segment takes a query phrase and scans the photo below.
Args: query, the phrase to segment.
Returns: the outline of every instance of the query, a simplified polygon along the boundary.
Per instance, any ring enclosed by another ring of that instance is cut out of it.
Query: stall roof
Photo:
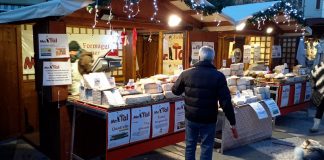
[[[271,2],[255,3],[242,5],[230,6],[226,7],[222,10],[222,14],[226,17],[228,17],[231,22],[235,25],[239,24],[241,22],[246,20],[251,17],[252,17],[252,15],[263,10],[270,8],[275,4],[281,1],[273,1]]]
[[[51,1],[45,2],[34,5],[24,7],[9,11],[0,13],[0,23],[6,23],[20,21],[28,20],[47,17],[56,16],[62,16],[70,14],[79,9],[87,6],[89,4],[94,2],[90,0],[75,0],[71,1],[65,0],[53,0]]]

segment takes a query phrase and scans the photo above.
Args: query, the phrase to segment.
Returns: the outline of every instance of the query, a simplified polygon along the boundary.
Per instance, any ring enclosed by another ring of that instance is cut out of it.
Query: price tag
[[[225,69],[226,68],[226,64],[227,60],[225,59],[224,58],[222,65]]]
[[[273,117],[275,117],[280,115],[280,111],[278,106],[276,102],[272,99],[268,99],[263,101],[265,102],[265,103],[269,110],[270,110],[272,118]]]
[[[232,56],[231,61],[232,59],[232,63],[235,63],[236,59],[235,60],[235,56]]]

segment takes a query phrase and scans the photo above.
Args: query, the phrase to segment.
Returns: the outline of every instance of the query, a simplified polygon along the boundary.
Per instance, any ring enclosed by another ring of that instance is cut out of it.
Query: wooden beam
[[[198,28],[201,29],[203,28],[203,23],[198,20],[194,18],[190,15],[185,13],[186,12],[182,10],[177,7],[171,3],[169,2],[171,1],[159,1],[159,2],[163,8],[170,11],[170,13],[178,14],[184,21],[193,25],[193,26]]]
[[[218,22],[204,22],[203,25],[203,27],[214,27],[218,25],[218,24]],[[233,26],[233,24],[227,21],[221,21],[221,24],[220,22],[219,26]]]

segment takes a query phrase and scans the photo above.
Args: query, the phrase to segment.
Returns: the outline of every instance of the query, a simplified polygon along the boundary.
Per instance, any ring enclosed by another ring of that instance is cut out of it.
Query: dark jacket
[[[201,123],[214,123],[217,121],[218,107],[218,101],[231,125],[235,125],[235,116],[233,107],[231,101],[231,97],[230,92],[227,86],[226,78],[221,72],[217,71],[213,64],[209,62],[205,61],[200,61],[191,68],[182,72],[178,79],[172,88],[172,92],[176,95],[181,95],[184,91],[185,95],[185,117],[190,121]]]

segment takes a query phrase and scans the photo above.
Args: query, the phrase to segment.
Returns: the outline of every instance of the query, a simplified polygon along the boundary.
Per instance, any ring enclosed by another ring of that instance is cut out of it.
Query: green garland
[[[286,12],[290,17],[291,18],[295,19],[297,22],[303,26],[306,26],[306,22],[304,17],[303,16],[303,12],[298,10],[295,6],[290,3],[286,1],[282,1],[275,4],[271,7],[263,11],[256,13],[250,18],[247,21],[252,24],[256,24],[261,22],[259,21],[264,21],[268,20],[270,21],[275,20],[275,16],[279,13],[283,13]]]
[[[233,0],[206,0],[214,6],[204,6],[195,3],[196,0],[193,0],[195,2],[191,2],[193,1],[191,0],[184,0],[185,4],[192,9],[197,11],[201,13],[205,16],[211,15],[215,13],[221,13],[222,9],[227,6],[233,5],[234,4]]]

